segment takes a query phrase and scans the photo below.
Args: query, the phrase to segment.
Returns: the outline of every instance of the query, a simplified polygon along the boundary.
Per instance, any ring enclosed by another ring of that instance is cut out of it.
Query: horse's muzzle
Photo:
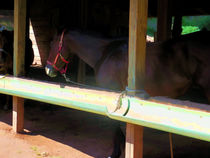
[[[57,72],[51,65],[47,64],[45,67],[45,71],[48,76],[52,77],[56,77],[57,76]]]

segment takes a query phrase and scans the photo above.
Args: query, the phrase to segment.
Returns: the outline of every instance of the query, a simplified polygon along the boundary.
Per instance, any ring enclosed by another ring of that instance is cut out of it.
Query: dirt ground
[[[0,158],[106,158],[111,154],[113,146],[112,140],[114,132],[118,122],[110,119],[104,116],[86,112],[71,109],[30,100],[25,100],[25,122],[24,126],[25,130],[22,134],[15,134],[12,130],[12,110],[5,111],[1,109],[0,112]],[[180,136],[173,134],[173,138],[174,158],[210,158],[210,144],[207,142]],[[169,138],[168,133],[159,131],[153,129],[145,128],[144,133],[144,158],[169,158],[170,156]],[[43,76],[35,75],[36,79],[48,79]],[[37,70],[33,70],[32,74],[35,74]]]
[[[40,158],[44,157],[51,158],[75,158],[106,157],[111,153],[112,142],[110,138],[112,137],[112,131],[115,125],[115,122],[105,117],[75,110],[58,107],[32,101],[27,100],[25,103],[25,132],[22,134],[17,134],[13,133],[11,125],[11,121],[12,115],[11,111],[6,112],[1,110],[0,117],[0,158]]]

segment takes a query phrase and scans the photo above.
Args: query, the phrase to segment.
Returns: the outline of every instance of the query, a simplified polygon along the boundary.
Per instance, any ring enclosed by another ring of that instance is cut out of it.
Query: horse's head
[[[55,36],[52,42],[51,43],[49,56],[47,61],[47,65],[45,67],[46,74],[51,77],[56,77],[58,72],[62,73],[60,74],[65,74],[67,70],[68,63],[69,63],[70,54],[69,50],[70,52],[65,36],[65,31],[63,31],[61,35]]]
[[[13,33],[12,31],[7,31],[3,30],[5,31],[0,32],[0,74],[4,74],[13,72],[12,71],[13,63]]]

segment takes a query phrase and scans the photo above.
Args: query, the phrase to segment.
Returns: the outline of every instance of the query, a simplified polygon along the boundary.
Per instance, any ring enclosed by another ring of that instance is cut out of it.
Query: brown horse
[[[4,31],[0,32],[0,74],[4,74],[2,75],[9,74],[13,75],[13,40],[14,32],[12,31],[2,30]],[[26,46],[25,63],[25,70],[26,74],[27,74],[33,61],[34,57],[34,53],[32,47],[32,43],[30,39],[28,38],[26,41]],[[6,102],[4,106],[4,109],[8,109],[9,107],[9,99],[7,95],[6,100]]]
[[[13,64],[12,62],[13,42],[13,33],[10,31],[4,31],[0,32],[0,74],[2,74],[13,73],[11,72]]]
[[[210,32],[206,31],[202,31],[182,36],[159,43],[147,43],[146,56],[146,67],[145,84],[144,86],[149,95],[154,96],[166,96],[175,98],[184,94],[192,84],[200,85],[210,103],[210,38]],[[71,54],[75,54],[89,65],[95,70],[95,75],[97,83],[99,86],[117,90],[124,90],[127,84],[128,71],[128,44],[127,40],[110,40],[92,37],[92,36],[81,34],[77,32],[65,31],[60,35],[56,36],[52,42],[49,56],[47,64],[45,68],[46,70],[46,74],[51,77],[55,77],[58,71],[65,74],[67,66],[63,68],[70,60]],[[119,157],[120,153],[120,149],[119,144],[123,142],[122,139],[116,136],[115,141],[115,148],[111,157]],[[118,129],[117,134],[122,136],[122,133]]]
[[[13,40],[14,32],[12,31],[2,30],[4,31],[0,32],[0,74],[5,74],[7,73],[12,75],[13,71]],[[34,58],[34,54],[32,46],[32,41],[28,38],[26,41],[26,45],[25,62],[25,70],[26,74],[27,74],[30,68],[30,66],[33,62]]]

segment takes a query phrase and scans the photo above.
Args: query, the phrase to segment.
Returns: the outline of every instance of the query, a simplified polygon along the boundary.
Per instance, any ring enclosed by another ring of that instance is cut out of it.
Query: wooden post
[[[158,6],[157,17],[158,15],[157,22],[157,41],[162,41],[167,39],[171,37],[171,25],[172,21],[171,8],[171,0],[158,0]]]
[[[172,16],[171,9],[172,7],[171,0],[158,0],[158,16],[157,33],[157,41],[163,41],[168,39],[171,38],[172,34],[171,32]],[[173,158],[173,150],[172,139],[172,135],[173,134],[169,133],[169,140],[170,144],[171,158]],[[178,17],[175,28],[176,27],[181,27],[181,16],[178,16]],[[175,31],[177,31],[176,29]]]
[[[130,11],[129,32],[129,58],[128,79],[128,89],[129,89],[133,90],[131,91],[128,90],[128,94],[131,95],[135,95],[135,89],[143,89],[144,78],[145,70],[146,45],[146,35],[147,27],[148,5],[148,0],[130,0]],[[143,127],[141,126],[131,124],[127,123],[126,130],[126,144],[125,157],[128,158],[142,158],[143,156]]]
[[[13,129],[16,133],[18,132],[22,132],[24,127],[24,99],[22,98],[13,96],[13,120],[12,125],[13,123]]]
[[[142,158],[143,156],[143,126],[140,126],[127,123],[126,130],[126,158]]]
[[[24,75],[25,51],[25,47],[26,27],[26,0],[14,0],[14,55],[13,70],[14,76],[19,76]],[[20,132],[23,130],[24,122],[24,100],[23,98],[15,97],[14,95],[13,100],[13,130],[16,132]]]
[[[88,1],[86,0],[80,0],[80,23],[82,30],[85,30],[87,27],[87,23],[88,11],[87,11],[88,9],[87,4],[88,6]],[[80,59],[79,58],[78,70],[77,81],[80,83],[85,83],[85,78],[86,74],[85,76],[86,65],[84,61]]]
[[[182,16],[180,15],[175,15],[173,24],[172,37],[174,38],[180,36],[182,32]]]

